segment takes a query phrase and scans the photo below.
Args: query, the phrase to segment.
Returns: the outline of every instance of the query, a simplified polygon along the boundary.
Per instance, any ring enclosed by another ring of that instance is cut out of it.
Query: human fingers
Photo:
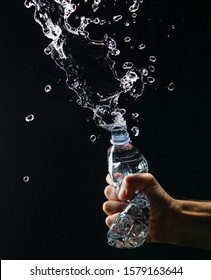
[[[133,195],[136,194],[140,191],[142,191],[146,194],[150,201],[151,200],[155,200],[161,197],[165,192],[166,195],[166,193],[156,180],[152,174],[148,173],[141,173],[139,174],[132,174],[125,177],[121,185],[119,194],[118,195],[118,199],[123,200],[131,199],[135,196]]]
[[[106,182],[110,185],[112,185],[112,181],[109,174],[106,176]]]
[[[114,201],[108,200],[110,201],[106,201],[103,205],[103,211],[108,215],[112,215],[118,212],[121,212],[127,205],[127,203],[122,201]]]
[[[115,189],[113,185],[109,185],[105,188],[104,193],[107,199],[111,200],[115,200],[119,201],[121,199],[119,199]]]
[[[116,220],[119,214],[120,213],[116,213],[116,214],[111,215],[106,218],[105,221],[106,225],[109,227],[110,227],[112,223]]]

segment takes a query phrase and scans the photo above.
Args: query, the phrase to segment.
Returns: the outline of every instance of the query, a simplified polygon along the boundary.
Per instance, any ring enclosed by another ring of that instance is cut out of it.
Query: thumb
[[[159,184],[152,174],[148,173],[136,173],[138,174],[133,174],[126,176],[122,182],[118,196],[120,200],[129,200],[133,198],[135,193],[136,195],[139,191],[143,191],[145,193],[149,200],[151,202],[155,200],[160,198],[161,194],[162,192],[162,194],[166,193],[163,189]]]

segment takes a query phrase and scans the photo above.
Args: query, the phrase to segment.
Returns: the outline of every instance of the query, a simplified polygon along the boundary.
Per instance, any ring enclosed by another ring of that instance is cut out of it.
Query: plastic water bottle
[[[141,190],[132,200],[128,201],[128,204],[111,226],[107,234],[108,240],[108,244],[117,248],[135,248],[141,246],[145,240],[149,230],[149,212],[150,204],[145,194]],[[121,187],[121,183],[125,176],[134,173],[143,173],[148,172],[148,163],[144,156],[134,146],[130,144],[130,139],[127,130],[123,128],[117,128],[112,131],[111,136],[111,140],[112,146],[108,150],[108,167],[110,176],[117,193]]]

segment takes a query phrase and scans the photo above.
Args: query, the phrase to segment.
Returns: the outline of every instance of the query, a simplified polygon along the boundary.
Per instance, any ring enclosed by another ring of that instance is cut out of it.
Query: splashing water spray
[[[117,107],[120,95],[127,93],[135,98],[141,96],[144,90],[146,75],[146,69],[135,67],[133,63],[129,62],[125,62],[122,68],[123,74],[121,75],[117,72],[115,58],[120,55],[120,51],[117,47],[116,41],[106,33],[94,39],[91,33],[93,28],[105,28],[112,24],[116,24],[121,22],[125,26],[130,26],[130,21],[120,14],[114,14],[110,21],[101,17],[105,14],[104,10],[109,4],[118,7],[126,6],[132,21],[135,25],[138,10],[144,0],[134,0],[123,3],[119,0],[112,1],[100,0],[86,0],[82,1],[72,0],[26,0],[24,5],[28,8],[35,6],[34,19],[41,27],[44,34],[50,41],[49,45],[44,49],[45,54],[50,56],[59,67],[65,71],[66,75],[66,85],[78,95],[78,104],[93,111],[93,118],[98,126],[111,132],[113,148],[109,149],[108,156],[109,172],[117,191],[120,189],[123,177],[131,173],[144,172],[148,172],[148,166],[145,159],[129,142],[129,136],[127,132],[127,126],[124,116],[126,109]],[[148,221],[149,203],[144,194],[138,194],[136,198],[132,200],[111,227],[108,233],[108,241],[110,245],[119,248],[134,248],[141,245],[145,240],[148,230]],[[124,40],[127,45],[131,41],[131,37],[127,36]]]

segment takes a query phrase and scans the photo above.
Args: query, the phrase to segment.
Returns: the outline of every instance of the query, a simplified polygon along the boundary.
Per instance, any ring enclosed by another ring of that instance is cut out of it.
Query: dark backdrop
[[[0,252],[1,258],[16,259],[205,259],[211,257],[210,251],[187,248],[161,244],[146,244],[134,251],[122,251],[107,246],[106,233],[107,229],[104,223],[105,216],[102,210],[102,204],[105,200],[103,191],[106,184],[104,179],[107,173],[106,152],[109,145],[109,133],[99,128],[93,123],[91,112],[76,105],[76,96],[66,88],[64,74],[43,51],[49,42],[43,35],[40,28],[33,20],[33,9],[26,9],[21,1],[5,1],[1,3],[0,18],[1,41],[0,46],[1,61],[0,68],[0,148]],[[211,46],[210,33],[210,1],[151,1],[147,0],[141,8],[141,20],[136,32],[148,46],[136,59],[142,66],[146,66],[150,55],[155,55],[157,59],[156,63],[155,82],[152,86],[148,85],[142,97],[136,101],[122,97],[120,103],[127,108],[127,116],[129,129],[136,123],[131,117],[131,112],[138,112],[140,116],[140,135],[132,138],[133,142],[149,160],[150,171],[170,194],[176,197],[211,200],[210,169],[210,89],[210,52]],[[171,92],[166,89],[172,80],[176,85],[175,90]],[[34,122],[26,123],[25,117],[31,114],[35,116]],[[46,94],[44,87],[48,84],[52,84],[52,91]],[[92,133],[99,137],[94,143],[89,140]],[[23,176],[29,176],[29,183],[23,181]]]

